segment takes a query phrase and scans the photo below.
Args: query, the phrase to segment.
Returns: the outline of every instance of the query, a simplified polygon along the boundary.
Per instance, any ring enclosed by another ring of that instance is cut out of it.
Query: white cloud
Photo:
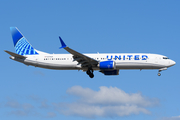
[[[139,107],[135,105],[118,105],[110,106],[112,105],[106,106],[97,105],[93,105],[78,103],[70,103],[72,104],[68,104],[64,105],[67,107],[64,109],[60,109],[59,112],[65,115],[69,115],[85,117],[91,118],[98,117],[110,117],[123,116],[127,116],[133,114],[139,114],[141,112],[146,114],[150,114],[150,112],[144,108]],[[54,104],[55,107],[58,108],[58,104]],[[61,107],[63,106],[61,105],[60,105]]]
[[[77,116],[90,118],[103,117],[111,117],[128,116],[134,114],[141,114],[139,113],[147,114],[151,114],[151,112],[146,108],[151,107],[156,105],[159,103],[157,99],[152,99],[145,97],[140,93],[127,93],[120,89],[116,87],[109,87],[101,86],[98,91],[95,91],[89,88],[83,88],[80,86],[73,86],[67,90],[67,94],[71,96],[76,96],[74,97],[78,99],[72,99],[75,101],[71,102],[67,102],[53,103],[51,104],[45,100],[41,99],[37,96],[33,95],[28,97],[30,103],[21,103],[15,100],[9,99],[4,105],[4,107],[8,107],[11,108],[8,115],[21,116],[39,116],[47,118],[51,118],[56,117],[56,111],[57,111],[61,114],[69,116]],[[73,101],[67,97],[66,101]],[[169,119],[165,119],[163,120],[167,120]],[[38,112],[41,111],[40,113]],[[43,114],[46,113],[48,114]]]
[[[29,112],[21,110],[13,110],[15,111],[11,111],[9,114],[9,115],[22,116],[26,116],[30,113]]]
[[[39,96],[35,95],[31,95],[27,97],[29,98],[27,99],[33,100],[37,102],[41,101],[40,100]]]
[[[5,106],[12,108],[20,108],[20,104],[16,101],[12,100],[7,102],[6,102]]]
[[[7,107],[13,108],[13,110],[7,114],[10,115],[23,116],[27,116],[31,114],[33,111],[34,106],[28,103],[25,103],[21,104],[15,100],[9,100],[11,101],[7,101],[5,105]]]
[[[97,116],[104,117],[108,117],[125,116],[133,114],[140,114],[138,113],[150,114],[150,110],[149,112],[145,107],[149,107],[158,104],[158,100],[156,99],[151,99],[144,97],[139,93],[134,93],[130,94],[126,93],[122,90],[116,87],[109,87],[102,86],[99,91],[94,91],[88,88],[83,88],[80,86],[74,86],[67,90],[67,93],[74,96],[78,97],[80,98],[76,101],[72,103],[58,103],[60,104],[55,103],[53,104],[56,109],[57,110],[61,113],[65,115],[71,115],[91,118],[92,117],[99,117]]]
[[[99,91],[94,91],[88,88],[83,88],[80,86],[75,86],[67,90],[67,93],[73,95],[80,97],[82,102],[86,102],[92,104],[102,104],[108,105],[127,104],[131,104],[135,105],[135,104],[139,106],[150,106],[158,103],[158,100],[156,99],[150,99],[142,96],[141,93],[136,93],[130,94],[126,93],[122,90],[117,88],[118,87],[109,87],[101,86]]]
[[[167,117],[161,119],[163,120],[180,120],[180,116],[175,116],[171,117]]]
[[[35,107],[28,103],[24,103],[26,104],[22,104],[22,108],[25,110],[30,110],[34,108]]]
[[[18,109],[29,110],[33,109],[34,108],[33,105],[32,105],[28,103],[21,104],[18,102],[14,100],[10,100],[12,101],[7,101],[5,105],[7,107]]]
[[[47,118],[51,118],[56,117],[56,113],[52,112],[48,112],[47,114]]]
[[[28,99],[30,98],[31,101],[34,101],[32,103],[36,102],[36,106],[32,105],[34,104],[26,103],[21,103],[18,101],[14,99],[10,99],[10,97],[5,104],[2,106],[10,108],[9,111],[8,113],[7,111],[7,115],[10,116],[26,117],[33,116],[47,118],[51,118],[56,117],[56,113],[52,111],[56,111],[52,109],[52,106],[48,105],[47,100],[39,101],[42,100],[38,97],[33,95],[34,96],[30,97],[28,97]],[[50,111],[52,112],[49,112]]]
[[[45,100],[41,102],[41,106],[38,108],[44,109],[48,109],[50,107]]]

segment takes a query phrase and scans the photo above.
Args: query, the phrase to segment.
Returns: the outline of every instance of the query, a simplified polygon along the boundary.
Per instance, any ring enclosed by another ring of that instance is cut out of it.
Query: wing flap
[[[99,62],[94,59],[80,53],[68,47],[65,47],[64,49],[73,55],[74,60],[76,61],[83,66],[84,66],[86,65],[84,64],[89,65],[93,66],[99,64],[97,63]]]

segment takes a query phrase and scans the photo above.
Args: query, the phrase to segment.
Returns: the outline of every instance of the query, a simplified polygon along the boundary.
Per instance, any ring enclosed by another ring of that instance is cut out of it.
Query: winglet
[[[60,36],[59,37],[62,47],[61,45],[60,50],[61,48],[65,48],[66,46],[66,45],[63,40],[62,40]]]

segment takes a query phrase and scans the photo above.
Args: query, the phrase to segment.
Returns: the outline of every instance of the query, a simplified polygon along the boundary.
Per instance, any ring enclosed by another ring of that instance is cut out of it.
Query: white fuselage
[[[100,54],[98,53],[96,54],[83,54],[85,55],[96,60],[100,62],[105,61],[111,60],[114,61],[115,65],[115,69],[119,70],[120,69],[156,69],[167,68],[174,65],[175,63],[174,61],[169,59],[165,56],[157,54],[136,53],[111,53],[113,54],[107,53]],[[12,59],[21,62],[27,65],[30,65],[43,68],[61,70],[83,70],[85,71],[89,68],[85,67],[82,67],[81,64],[74,60],[73,55],[69,54],[42,54],[38,55],[29,55],[25,56],[28,57],[23,59],[12,57],[10,58]],[[98,66],[94,67],[93,66],[93,70],[100,70]]]
[[[59,38],[61,45],[60,49],[64,49],[71,54],[50,54],[39,51],[33,48],[32,46],[23,35],[17,28],[18,27],[12,27],[10,28],[14,45],[16,53],[11,52],[6,50],[4,51],[7,53],[12,56],[10,58],[16,61],[23,63],[27,65],[31,65],[37,67],[49,69],[62,70],[81,70],[86,71],[86,73],[90,78],[94,78],[94,73],[93,75],[94,70],[98,70],[105,75],[119,75],[119,70],[122,69],[159,69],[159,73],[160,72],[176,64],[174,61],[165,56],[156,54],[136,53],[108,53],[98,54],[100,53],[94,54],[83,54],[76,51],[67,46],[60,36],[59,37]],[[162,74],[158,73],[158,77]]]

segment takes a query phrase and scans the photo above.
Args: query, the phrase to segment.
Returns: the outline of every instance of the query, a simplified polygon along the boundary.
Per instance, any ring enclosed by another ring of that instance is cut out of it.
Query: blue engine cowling
[[[101,72],[105,75],[119,75],[119,70],[106,70],[102,71],[99,72]]]
[[[110,70],[115,69],[115,62],[113,61],[103,61],[99,63],[99,66],[100,70]]]

